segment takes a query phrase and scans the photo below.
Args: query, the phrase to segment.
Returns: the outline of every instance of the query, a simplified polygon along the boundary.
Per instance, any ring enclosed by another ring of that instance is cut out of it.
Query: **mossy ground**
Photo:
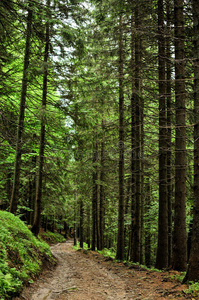
[[[49,244],[61,243],[66,241],[67,240],[63,237],[64,236],[58,233],[57,232],[53,233],[49,231],[45,232],[43,230],[40,234],[40,236],[42,239],[43,240]]]
[[[32,280],[41,270],[43,264],[46,263],[51,264],[55,264],[55,260],[52,255],[50,249],[49,245],[40,238],[38,240],[22,221],[16,216],[10,213],[4,211],[0,211],[0,300],[9,299],[14,295],[22,290],[23,286]]]

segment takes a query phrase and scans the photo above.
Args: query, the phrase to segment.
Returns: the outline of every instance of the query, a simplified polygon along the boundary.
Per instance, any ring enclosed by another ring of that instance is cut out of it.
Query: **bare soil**
[[[52,252],[58,260],[57,266],[52,270],[46,269],[37,280],[24,289],[20,297],[12,298],[16,300],[63,300],[67,299],[78,300],[109,300],[132,299],[136,300],[177,299],[199,299],[199,297],[192,297],[183,292],[188,287],[170,278],[171,273],[167,272],[160,272],[148,271],[135,267],[129,267],[121,263],[114,262],[110,259],[105,258],[100,254],[90,251],[75,251],[72,247],[72,240],[65,243],[55,245],[51,247]]]

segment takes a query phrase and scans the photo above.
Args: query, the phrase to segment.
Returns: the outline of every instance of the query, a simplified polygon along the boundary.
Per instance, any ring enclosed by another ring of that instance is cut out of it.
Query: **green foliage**
[[[178,274],[176,274],[171,276],[171,278],[176,280],[182,283],[185,276],[185,273],[187,272],[182,272]]]
[[[57,233],[53,233],[49,231],[45,232],[40,233],[40,237],[48,243],[52,244],[57,243],[61,243],[66,241],[66,239],[60,234],[56,232]]]
[[[97,251],[105,257],[110,257],[114,259],[116,255],[116,253],[115,249],[111,248],[109,249],[105,248],[101,251]]]
[[[54,260],[51,253],[49,247],[43,240],[38,240],[21,220],[17,217],[10,213],[0,211],[0,295],[1,299],[10,298],[14,293],[19,292],[22,288],[24,283],[27,282],[37,274],[41,269],[42,264],[42,260],[46,259],[53,264]]]
[[[187,290],[186,288],[184,291],[184,293],[188,294],[192,294],[192,296],[198,296],[199,290],[199,282],[192,282],[192,281],[188,283],[190,284]]]
[[[72,247],[74,248],[73,249],[77,250],[81,249],[79,241],[77,241],[77,245]],[[84,250],[88,250],[88,244],[84,242],[83,244],[83,248]]]

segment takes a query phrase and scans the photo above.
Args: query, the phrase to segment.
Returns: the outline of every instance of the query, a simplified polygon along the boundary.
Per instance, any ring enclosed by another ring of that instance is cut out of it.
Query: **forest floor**
[[[55,269],[45,269],[36,281],[24,289],[22,295],[12,300],[52,300],[50,299],[61,300],[69,299],[76,300],[109,300],[132,299],[136,300],[177,299],[199,299],[199,297],[194,297],[184,292],[188,287],[170,278],[171,273],[167,272],[158,272],[145,270],[135,266],[129,267],[122,263],[118,263],[104,257],[96,252],[88,251],[77,251],[72,248],[73,245],[71,239],[65,243],[58,244],[51,247],[52,252],[59,261]]]

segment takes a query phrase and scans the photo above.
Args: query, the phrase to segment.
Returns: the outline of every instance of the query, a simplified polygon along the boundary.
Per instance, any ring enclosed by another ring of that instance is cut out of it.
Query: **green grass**
[[[7,299],[11,298],[14,294],[21,291],[24,284],[28,282],[38,274],[42,266],[42,262],[46,261],[53,263],[55,262],[54,258],[53,258],[48,244],[41,240],[37,239],[22,221],[17,217],[10,213],[4,211],[0,211],[0,300]]]

